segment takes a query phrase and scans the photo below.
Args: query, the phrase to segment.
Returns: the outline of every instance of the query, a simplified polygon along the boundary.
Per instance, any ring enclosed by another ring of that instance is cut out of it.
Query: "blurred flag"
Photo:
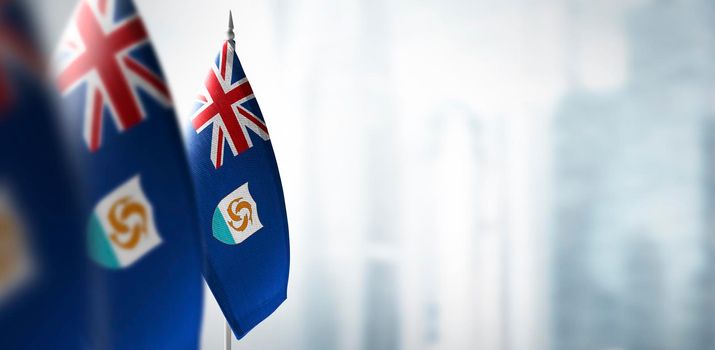
[[[176,349],[197,348],[202,307],[201,263],[191,182],[170,96],[146,30],[131,0],[81,0],[60,44],[57,60],[57,84],[62,94],[65,111],[62,121],[66,131],[71,153],[80,170],[86,204],[82,211],[91,259],[90,274],[92,348],[143,349]]]
[[[202,87],[186,138],[190,165],[195,185],[201,235],[205,251],[205,278],[236,336],[240,338],[273,312],[285,300],[289,267],[288,227],[282,188],[277,165],[265,121],[235,51],[231,19],[228,39],[223,45]]]
[[[58,130],[45,75],[44,61],[36,46],[27,16],[16,1],[0,1],[0,349],[75,349],[83,346],[85,289],[84,280],[84,240],[77,217],[78,205],[67,164],[61,150]]]

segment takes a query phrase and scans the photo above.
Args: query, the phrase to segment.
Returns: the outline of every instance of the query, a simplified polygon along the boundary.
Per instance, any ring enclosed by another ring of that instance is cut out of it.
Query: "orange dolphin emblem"
[[[146,208],[141,204],[133,201],[127,196],[120,199],[113,204],[108,215],[108,221],[114,232],[110,235],[110,239],[118,246],[124,249],[132,249],[138,245],[142,235],[147,235],[147,215]],[[131,216],[139,216],[139,222],[130,227],[126,223]]]
[[[249,223],[253,223],[253,209],[250,203],[244,200],[242,196],[230,202],[227,208],[227,213],[231,220],[228,223],[232,228],[239,232],[242,232],[248,227]],[[243,215],[240,214],[243,212]]]

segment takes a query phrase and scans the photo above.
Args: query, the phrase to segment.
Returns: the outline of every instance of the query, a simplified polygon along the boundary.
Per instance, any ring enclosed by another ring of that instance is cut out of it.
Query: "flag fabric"
[[[289,264],[288,228],[283,193],[278,169],[266,123],[235,51],[235,43],[231,38],[224,43],[201,88],[190,123],[185,130],[189,161],[196,194],[200,231],[204,249],[204,276],[234,333],[239,339],[272,313],[286,298]]]
[[[80,233],[80,223],[76,220],[79,208],[69,168],[65,160],[56,123],[56,115],[45,75],[44,61],[38,49],[29,20],[19,3],[14,1],[0,0],[0,349],[77,349],[83,346],[85,310],[84,238]]]
[[[145,27],[131,0],[80,0],[57,52],[56,83],[61,93],[64,110],[62,121],[84,190],[81,216],[85,224],[90,262],[91,348],[114,349],[186,349],[198,347],[202,304],[201,263],[193,193],[184,150],[170,95]]]

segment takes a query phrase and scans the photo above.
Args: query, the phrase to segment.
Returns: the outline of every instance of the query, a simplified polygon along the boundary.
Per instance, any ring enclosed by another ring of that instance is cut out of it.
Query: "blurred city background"
[[[607,350],[715,349],[715,105],[715,4],[708,0],[336,0],[196,1],[135,0],[155,44],[183,123],[188,121],[195,93],[225,34],[229,8],[235,15],[238,52],[268,121],[285,188],[291,232],[292,263],[288,302],[234,347],[238,349],[372,350],[401,349]],[[47,54],[53,51],[76,0],[31,0]],[[201,347],[216,350],[222,345],[223,318],[208,289]]]

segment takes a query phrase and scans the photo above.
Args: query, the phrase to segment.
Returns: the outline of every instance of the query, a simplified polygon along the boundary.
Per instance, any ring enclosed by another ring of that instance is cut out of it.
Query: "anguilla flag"
[[[82,213],[90,260],[91,348],[112,349],[182,349],[197,348],[202,307],[201,264],[192,187],[180,134],[167,87],[144,25],[131,0],[80,0],[58,50],[56,83],[62,95],[64,115],[61,119],[66,132],[70,150],[79,169],[84,191]]]
[[[85,276],[83,272],[84,242],[77,219],[78,206],[69,169],[64,159],[49,88],[45,74],[45,62],[36,46],[27,16],[16,1],[0,1],[0,349],[77,349],[83,347],[85,289]]]
[[[204,275],[234,333],[239,339],[269,315],[285,300],[289,266],[288,226],[281,182],[266,123],[236,53],[232,32],[230,31],[229,40],[225,41],[201,88],[190,123],[185,130],[189,160],[196,193],[200,231],[203,242],[205,263]]]

